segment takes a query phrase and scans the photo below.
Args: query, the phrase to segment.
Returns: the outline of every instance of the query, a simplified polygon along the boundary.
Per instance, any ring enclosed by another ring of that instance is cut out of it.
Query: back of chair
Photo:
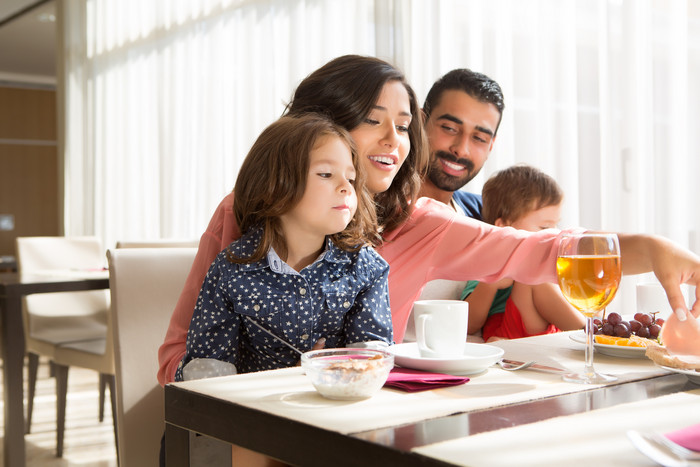
[[[196,248],[199,242],[196,240],[174,240],[164,239],[162,240],[122,240],[116,242],[116,248],[177,248]]]
[[[40,342],[58,343],[59,342],[103,338],[106,332],[109,303],[109,293],[105,289],[95,291],[67,292],[31,295],[24,298],[24,316],[29,350],[34,352],[36,346],[42,347]],[[98,270],[105,266],[105,251],[98,237],[59,237],[17,237],[16,242],[16,251],[19,274],[36,274],[66,271],[71,273]],[[38,349],[40,354],[45,353]]]
[[[196,248],[137,248],[109,250],[107,254],[109,264],[113,327],[114,334],[117,395],[117,424],[119,433],[119,458],[121,467],[148,465],[157,465],[161,438],[164,432],[163,391],[156,378],[158,367],[157,351],[164,338],[170,319],[196,254]]]
[[[33,273],[52,270],[82,269],[86,270],[102,268],[105,264],[104,250],[99,239],[95,237],[18,237],[16,240],[18,264],[18,272],[23,273]]]

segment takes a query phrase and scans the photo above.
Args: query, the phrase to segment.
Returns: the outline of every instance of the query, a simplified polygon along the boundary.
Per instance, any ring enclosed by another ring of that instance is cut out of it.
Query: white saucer
[[[645,358],[646,348],[642,347],[621,346],[605,344],[599,344],[594,341],[594,347],[595,351],[605,355],[617,357],[630,358]],[[570,334],[570,339],[578,343],[586,344],[586,336],[584,331]]]
[[[452,358],[427,358],[421,357],[416,343],[403,343],[387,347],[387,350],[394,354],[395,363],[400,366],[413,369],[457,375],[467,375],[479,373],[500,360],[505,352],[500,347],[479,343],[465,343],[464,356]]]
[[[660,365],[656,365],[661,368],[669,371],[686,375],[690,381],[696,384],[700,385],[700,371],[692,370],[681,369]]]

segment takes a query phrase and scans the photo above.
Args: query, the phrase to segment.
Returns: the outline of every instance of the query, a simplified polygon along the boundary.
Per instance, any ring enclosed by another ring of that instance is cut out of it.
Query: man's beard
[[[465,159],[457,159],[454,155],[444,151],[436,151],[432,154],[427,176],[428,178],[439,190],[455,192],[470,181],[477,175],[478,171],[474,171],[474,164],[471,160]],[[464,176],[458,177],[444,173],[442,167],[440,159],[444,159],[450,162],[462,165],[466,168]]]

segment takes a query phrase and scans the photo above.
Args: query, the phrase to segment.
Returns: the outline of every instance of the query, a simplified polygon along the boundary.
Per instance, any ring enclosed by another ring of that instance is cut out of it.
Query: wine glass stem
[[[586,333],[585,362],[585,374],[590,375],[596,374],[595,373],[593,365],[594,341],[594,328],[593,317],[591,316],[586,318]]]

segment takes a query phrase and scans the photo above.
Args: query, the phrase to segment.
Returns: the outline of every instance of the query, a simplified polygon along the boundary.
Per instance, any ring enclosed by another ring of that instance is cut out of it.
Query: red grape
[[[615,336],[629,338],[631,334],[629,328],[624,324],[621,323],[614,326],[614,330]]]
[[[615,312],[613,312],[608,315],[607,321],[614,326],[619,324],[623,321],[621,315]]]
[[[618,313],[612,312],[601,321],[596,318],[594,321],[594,333],[625,338],[629,338],[634,335],[644,338],[657,339],[660,332],[661,327],[664,323],[663,318],[655,319],[655,313],[635,313],[634,319],[626,320]]]
[[[651,324],[653,325],[649,326],[649,330],[650,338],[656,339],[658,337],[660,330],[661,332],[661,328],[662,327],[657,324]]]
[[[651,315],[647,313],[639,313],[639,317],[638,318],[636,314],[635,316],[635,320],[636,319],[644,326],[649,326],[653,323],[653,319]]]
[[[635,319],[633,319],[629,321],[630,329],[632,332],[636,333],[643,327],[641,323],[637,320]]]

